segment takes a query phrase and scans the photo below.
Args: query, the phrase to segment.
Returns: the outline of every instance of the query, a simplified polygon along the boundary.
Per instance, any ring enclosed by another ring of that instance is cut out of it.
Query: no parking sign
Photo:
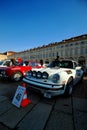
[[[26,88],[22,86],[18,86],[18,87],[14,96],[13,101],[12,99],[12,104],[13,104],[18,107],[20,107],[20,105],[24,95],[24,93],[26,90]]]

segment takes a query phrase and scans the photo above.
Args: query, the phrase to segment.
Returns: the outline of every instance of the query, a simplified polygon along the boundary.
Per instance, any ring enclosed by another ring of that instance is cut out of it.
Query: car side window
[[[66,67],[73,69],[73,63],[72,62],[68,62],[68,66]]]
[[[63,61],[61,65],[62,68],[69,68],[73,69],[73,63],[70,61]]]

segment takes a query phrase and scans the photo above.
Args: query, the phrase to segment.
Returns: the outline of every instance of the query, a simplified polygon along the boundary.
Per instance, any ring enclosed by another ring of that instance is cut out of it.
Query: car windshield
[[[10,62],[11,61],[5,61],[3,65],[5,66],[9,66]]]
[[[27,65],[34,67],[35,66],[35,62],[29,62],[29,64]]]
[[[73,69],[73,65],[72,61],[53,61],[47,66],[52,68],[53,67],[55,67],[65,68],[69,68]]]
[[[36,62],[29,62],[28,66],[33,66],[31,67],[40,66],[40,64]]]
[[[10,61],[8,60],[4,61],[0,61],[0,65],[5,66],[9,66]]]

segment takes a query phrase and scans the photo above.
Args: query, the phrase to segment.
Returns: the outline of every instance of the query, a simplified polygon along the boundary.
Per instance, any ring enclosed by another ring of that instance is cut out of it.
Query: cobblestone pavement
[[[74,87],[74,90],[72,96],[68,98],[66,98],[63,96],[58,96],[51,99],[42,98],[44,97],[42,95],[27,88],[27,95],[31,102],[29,105],[23,108],[22,107],[18,108],[12,104],[12,100],[17,89],[18,85],[22,85],[22,82],[18,83],[14,83],[6,81],[0,81],[0,130],[24,130],[87,130],[87,76],[85,75],[82,83],[80,83]]]

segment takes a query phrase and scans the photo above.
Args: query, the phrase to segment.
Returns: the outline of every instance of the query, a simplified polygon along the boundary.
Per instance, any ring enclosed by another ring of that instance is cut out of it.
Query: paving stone
[[[87,130],[87,99],[81,98],[73,98],[73,107],[74,119],[75,129],[78,130]]]
[[[0,125],[0,130],[10,130],[10,129],[6,127],[1,124]]]
[[[47,124],[45,130],[73,130],[73,126],[72,115],[66,113],[60,112],[56,110],[54,110],[51,115]]]
[[[57,99],[55,104],[54,109],[58,110],[62,112],[64,112],[67,113],[65,112],[72,114],[72,108],[71,97],[69,98],[65,98],[61,97]]]
[[[18,124],[17,130],[43,130],[47,120],[48,120],[49,115],[52,108],[52,106],[48,104],[44,103],[38,103],[32,110],[28,115],[27,113],[27,116],[23,119],[19,125]]]
[[[75,130],[87,130],[87,113],[79,111],[75,111],[74,114],[74,118]]]
[[[36,94],[31,91],[28,89],[27,91],[28,98],[35,104],[38,104],[36,103],[40,100],[40,96],[36,93]],[[29,93],[28,91],[29,90]]]
[[[73,107],[74,109],[87,112],[87,99],[81,98],[73,98]]]
[[[10,95],[13,95],[14,92],[13,87],[15,88],[16,85],[12,86],[13,85],[8,84],[8,90],[5,89],[7,89],[7,85],[5,82],[4,88],[1,84],[0,89],[0,130],[8,130],[12,129],[17,130],[55,130],[87,130],[87,99],[85,98],[77,98],[75,97],[79,95],[76,93],[77,95],[74,97],[71,99],[71,97],[69,98],[67,98],[60,96],[56,98],[51,99],[51,100],[43,98],[40,94],[39,96],[38,93],[34,93],[34,92],[29,90],[28,95],[29,99],[33,100],[31,101],[33,102],[29,105],[23,108],[18,108],[13,105],[9,99],[10,98],[11,98]],[[9,98],[4,96],[2,95],[8,95],[9,97]],[[84,92],[83,95],[86,95]],[[80,94],[81,96],[81,92],[79,92]],[[12,91],[10,90],[11,88],[12,90]],[[1,90],[2,87],[2,92]]]
[[[21,121],[26,114],[31,110],[34,104],[31,103],[27,106],[22,108],[18,108],[14,106],[8,111],[2,115],[0,117],[0,122],[9,127],[9,128],[13,128],[12,129],[16,127],[16,126],[19,122],[20,121]]]
[[[0,102],[0,117],[1,119],[1,115],[9,110],[12,106],[11,102],[8,100],[4,100],[6,101]]]
[[[6,90],[4,86],[3,89],[0,85],[0,95],[3,95],[7,93],[7,88]]]
[[[4,96],[0,96],[0,102],[5,101],[3,100],[8,100],[8,97]]]

